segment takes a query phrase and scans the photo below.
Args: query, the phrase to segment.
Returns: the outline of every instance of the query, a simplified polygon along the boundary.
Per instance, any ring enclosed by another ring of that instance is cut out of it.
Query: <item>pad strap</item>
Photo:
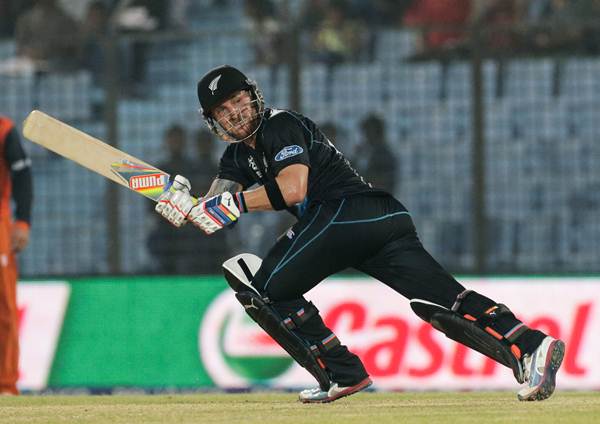
[[[312,302],[308,302],[307,306],[298,310],[294,313],[288,315],[283,321],[284,325],[290,330],[300,328],[309,320],[318,314],[319,310]],[[328,337],[315,344],[311,345],[311,349],[315,345],[322,352],[326,352],[340,345],[341,343],[335,334],[331,333]]]
[[[520,336],[528,330],[528,328],[525,324],[521,323],[519,323],[514,327],[502,336],[506,339],[511,343],[514,343]]]
[[[340,345],[341,343],[340,341],[334,333],[331,333],[329,336],[321,341],[319,346],[322,352],[326,352]]]
[[[463,300],[471,293],[474,291],[472,290],[467,289],[460,293],[457,297],[451,309],[454,312],[458,312]]]
[[[287,209],[287,206],[277,182],[274,178],[263,185],[265,189],[270,202],[274,210],[279,211],[277,210],[282,210]]]
[[[524,324],[519,322],[507,331],[501,331],[502,327],[506,328],[505,324],[498,326],[501,320],[509,318],[517,321],[512,312],[505,304],[496,304],[491,306],[484,310],[475,311],[471,310],[467,313],[461,307],[465,299],[470,295],[478,295],[472,290],[465,290],[458,295],[451,309],[453,311],[468,320],[473,322],[489,334],[501,342],[505,343],[510,349],[514,356],[519,360],[522,356],[520,348],[514,342],[529,328]]]
[[[319,313],[318,309],[316,307],[312,302],[308,302],[308,305],[289,315],[283,321],[287,328],[291,330],[300,327],[311,318]]]
[[[329,390],[330,384],[330,379],[327,368],[321,357],[321,351],[317,343],[310,343],[299,336],[296,332],[290,331],[278,313],[269,302],[256,293],[251,291],[240,291],[235,294],[236,298],[243,306],[247,314],[268,334],[282,347],[286,350],[291,357],[315,377],[323,391]]]

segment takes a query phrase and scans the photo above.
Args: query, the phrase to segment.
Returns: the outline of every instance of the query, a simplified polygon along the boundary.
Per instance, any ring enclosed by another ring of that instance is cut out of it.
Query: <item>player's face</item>
[[[235,93],[212,111],[212,115],[221,127],[235,139],[240,140],[244,139],[250,135],[256,130],[256,126],[258,122],[258,110],[257,101],[252,99],[250,92],[243,90]]]

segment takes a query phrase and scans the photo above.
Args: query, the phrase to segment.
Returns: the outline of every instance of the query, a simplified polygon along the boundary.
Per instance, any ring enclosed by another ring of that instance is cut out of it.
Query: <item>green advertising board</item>
[[[198,277],[113,277],[70,280],[71,292],[62,330],[48,381],[48,387],[58,388],[71,387],[107,387],[120,386],[151,387],[172,387],[177,388],[214,386],[203,367],[199,357],[198,332],[203,313],[214,298],[227,287],[223,278]]]

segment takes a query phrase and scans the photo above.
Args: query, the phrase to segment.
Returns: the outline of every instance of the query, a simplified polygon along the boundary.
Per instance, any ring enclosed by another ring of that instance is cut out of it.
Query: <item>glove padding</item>
[[[240,212],[233,198],[233,194],[225,192],[221,194],[214,196],[203,201],[199,204],[191,209],[186,219],[190,221],[196,226],[203,230],[207,234],[211,234],[237,221],[240,216]]]
[[[179,227],[186,224],[186,218],[192,208],[198,204],[198,200],[190,195],[191,185],[188,179],[178,174],[172,182],[159,198],[154,210],[176,227]]]

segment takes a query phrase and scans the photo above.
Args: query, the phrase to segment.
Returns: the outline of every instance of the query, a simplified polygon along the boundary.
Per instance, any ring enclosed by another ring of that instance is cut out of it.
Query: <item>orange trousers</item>
[[[0,393],[7,393],[18,394],[17,384],[18,376],[19,342],[18,321],[18,313],[16,295],[17,277],[18,273],[16,259],[11,246],[11,230],[12,224],[10,220],[0,218]]]

